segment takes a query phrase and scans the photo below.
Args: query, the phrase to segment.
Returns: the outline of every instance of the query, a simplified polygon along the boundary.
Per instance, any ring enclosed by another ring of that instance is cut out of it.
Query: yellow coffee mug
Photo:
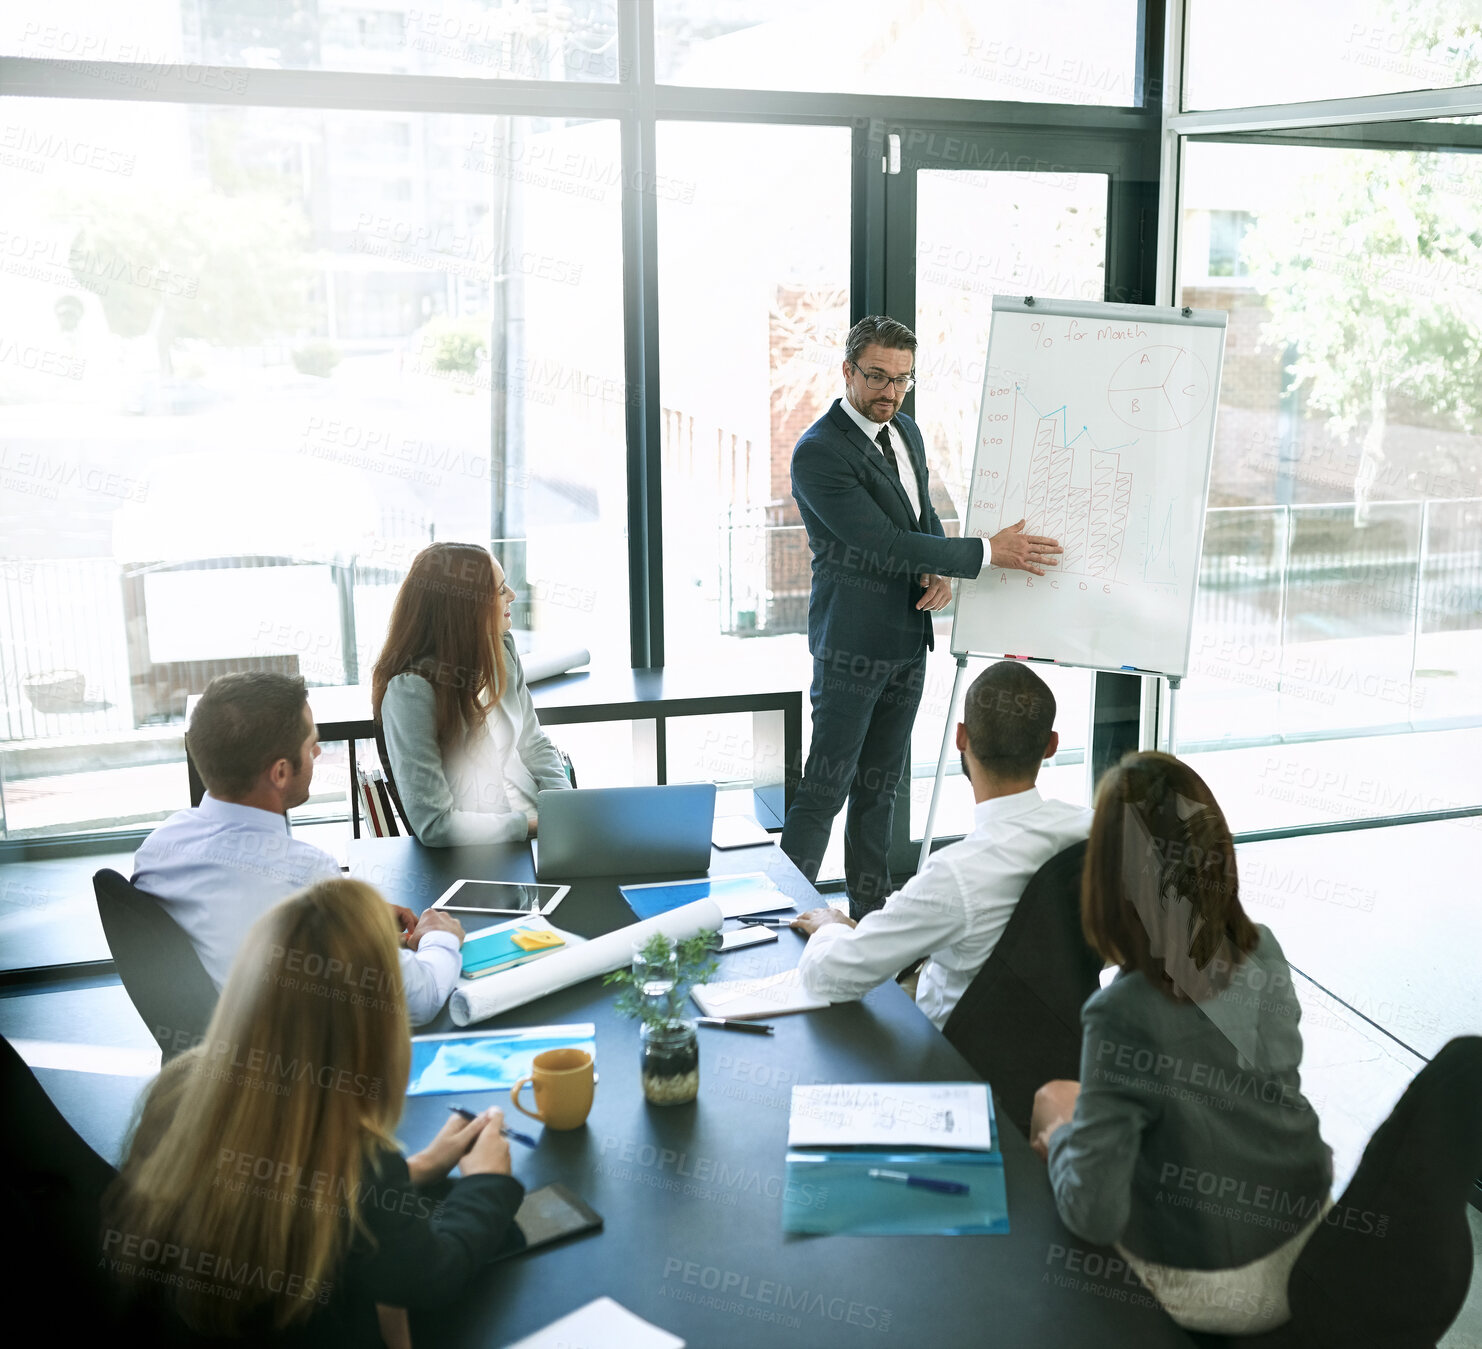
[[[516,1083],[511,1092],[511,1103],[520,1111],[556,1130],[576,1129],[585,1123],[593,1102],[595,1075],[592,1055],[583,1049],[561,1048],[543,1052],[534,1058],[532,1074]],[[537,1109],[533,1111],[525,1107],[519,1099],[521,1090],[527,1082],[532,1083]]]

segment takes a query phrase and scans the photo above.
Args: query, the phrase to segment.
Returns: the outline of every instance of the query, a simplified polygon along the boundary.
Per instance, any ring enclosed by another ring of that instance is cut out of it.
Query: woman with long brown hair
[[[1227,1334],[1258,1333],[1289,1320],[1286,1281],[1297,1256],[1330,1205],[1331,1153],[1320,1137],[1317,1116],[1301,1092],[1299,1010],[1289,966],[1270,930],[1250,922],[1240,903],[1234,844],[1227,824],[1207,785],[1188,765],[1164,753],[1136,753],[1107,773],[1098,791],[1082,884],[1082,924],[1087,940],[1120,973],[1084,1005],[1081,1081],[1049,1082],[1035,1095],[1031,1143],[1046,1158],[1060,1216],[1071,1230],[1090,1242],[1113,1245],[1173,1317],[1186,1328]]]
[[[202,1044],[167,1063],[147,1096],[123,1167],[106,1200],[102,1255],[132,1303],[173,1312],[198,1334],[339,1344],[407,1343],[406,1309],[439,1305],[457,1294],[482,1261],[522,1239],[512,1222],[524,1189],[512,1176],[501,1111],[489,1110],[468,1123],[454,1117],[423,1151],[404,1159],[393,1137],[408,1080],[410,1045],[394,921],[383,897],[364,882],[325,880],[277,905],[256,922],[234,964]],[[444,1179],[456,1164],[462,1177],[447,1188]]]
[[[436,846],[522,840],[536,833],[538,792],[571,786],[560,754],[539,726],[510,629],[509,604],[515,597],[498,562],[483,548],[469,544],[435,543],[418,553],[397,595],[385,644],[372,675],[372,712],[382,728],[392,777],[414,833],[422,843]]]

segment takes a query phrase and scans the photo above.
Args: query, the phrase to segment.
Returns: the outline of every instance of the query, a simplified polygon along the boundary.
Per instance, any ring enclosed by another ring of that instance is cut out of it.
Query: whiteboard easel
[[[1166,679],[1157,743],[1172,752],[1176,690],[1186,674],[1209,483],[1226,322],[1224,312],[995,296],[964,533],[985,539],[1024,518],[1025,532],[1057,538],[1065,549],[1060,566],[1043,577],[995,568],[960,584],[950,647],[957,662],[920,858],[927,861],[968,656],[1001,656]]]

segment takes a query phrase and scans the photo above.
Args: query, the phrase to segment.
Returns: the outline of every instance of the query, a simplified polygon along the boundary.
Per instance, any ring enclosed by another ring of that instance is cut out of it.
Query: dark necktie
[[[889,431],[888,425],[882,424],[876,439],[882,453],[886,465],[895,478],[900,482],[900,472]]]

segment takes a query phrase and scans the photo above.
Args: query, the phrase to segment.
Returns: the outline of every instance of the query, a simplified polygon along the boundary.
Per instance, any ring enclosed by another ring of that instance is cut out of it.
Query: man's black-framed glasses
[[[915,383],[914,373],[892,377],[879,370],[865,371],[853,361],[849,362],[871,390],[882,390],[888,383],[893,384],[898,391],[906,392],[913,388]]]

